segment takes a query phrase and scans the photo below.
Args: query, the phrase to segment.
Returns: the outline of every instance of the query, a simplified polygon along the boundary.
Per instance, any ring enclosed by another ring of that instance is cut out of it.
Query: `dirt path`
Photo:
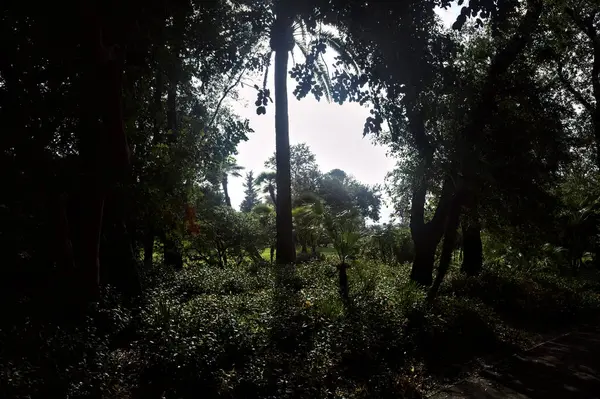
[[[553,339],[524,352],[511,356],[500,364],[492,366],[472,377],[430,396],[431,399],[459,398],[488,399],[504,398],[533,399],[562,398],[560,399],[576,398],[587,399],[600,398],[600,328],[592,329],[588,328]]]

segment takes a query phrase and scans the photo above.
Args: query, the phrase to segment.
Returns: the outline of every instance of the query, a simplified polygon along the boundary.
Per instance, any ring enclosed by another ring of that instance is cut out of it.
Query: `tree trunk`
[[[275,191],[274,186],[271,184],[269,184],[268,188],[269,194],[274,206],[275,206],[275,209],[277,209],[277,205]]]
[[[104,277],[101,278],[106,282],[116,287],[120,291],[130,298],[137,296],[141,293],[141,284],[139,276],[138,261],[134,253],[130,234],[127,229],[126,221],[126,198],[127,196],[122,187],[117,187],[112,191],[110,196],[106,198],[105,208],[104,229],[107,246],[102,251],[105,266],[103,270]]]
[[[349,289],[348,282],[347,269],[349,265],[345,263],[338,264],[339,278],[339,289],[340,295],[345,306],[348,307],[349,297]]]
[[[461,201],[462,193],[457,191],[457,195],[454,199],[451,207],[449,211],[448,218],[444,234],[444,238],[437,275],[433,284],[428,294],[428,302],[432,302],[435,298],[444,279],[449,269],[453,253],[456,247],[457,229],[460,221],[461,205]]]
[[[153,259],[154,247],[155,237],[154,232],[152,228],[148,228],[145,235],[144,240],[144,266],[145,270],[149,270],[153,264]]]
[[[309,253],[308,252],[307,244],[303,242],[301,245],[301,252],[307,254],[305,253]]]
[[[226,175],[225,175],[222,180],[222,186],[226,204],[228,207],[232,207],[231,202],[228,191],[228,179]]]
[[[181,270],[183,267],[183,260],[181,252],[177,242],[166,233],[163,233],[164,253],[164,262],[166,266],[172,267],[176,270]]]
[[[277,242],[276,247],[276,260],[279,265],[293,264],[296,256],[292,232],[293,228],[292,211],[291,186],[289,131],[287,88],[288,56],[291,49],[290,40],[293,44],[292,27],[292,18],[279,15],[273,25],[271,40],[271,46],[275,53],[275,118],[276,140],[276,182],[277,186],[276,219]]]
[[[479,221],[475,219],[476,220],[468,220],[464,221],[462,226],[463,238],[463,261],[461,267],[462,272],[469,276],[476,276],[481,272],[483,259],[481,235],[480,230],[480,225]]]
[[[433,279],[433,273],[436,249],[444,233],[444,227],[447,215],[451,205],[451,196],[454,189],[450,179],[447,179],[443,187],[442,194],[438,203],[434,217],[431,221],[424,223],[424,213],[426,190],[421,187],[413,193],[410,229],[414,244],[415,254],[411,271],[411,280],[422,286],[431,286]]]
[[[83,48],[89,49],[88,56],[89,72],[85,78],[87,90],[83,90],[84,122],[81,128],[81,139],[80,156],[84,164],[85,176],[83,182],[81,216],[82,224],[79,257],[82,279],[82,287],[92,300],[99,297],[100,271],[99,251],[105,198],[108,191],[119,179],[123,177],[129,166],[129,150],[124,130],[121,99],[122,95],[122,65],[116,47],[104,45],[104,28],[107,23],[103,24],[96,10],[90,4],[85,2],[82,21],[86,25],[82,28],[88,34],[84,38]],[[100,117],[102,122],[100,127],[97,122]]]
[[[438,242],[428,233],[430,229],[425,229],[421,234],[417,233],[418,238],[414,238],[415,257],[413,262],[410,276],[411,280],[422,286],[429,286],[432,284],[436,247],[437,249]]]
[[[274,264],[273,263],[276,247],[272,245],[271,247],[270,245],[270,264]]]

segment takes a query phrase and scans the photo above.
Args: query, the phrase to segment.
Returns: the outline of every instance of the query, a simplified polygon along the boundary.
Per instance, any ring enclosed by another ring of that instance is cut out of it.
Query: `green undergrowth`
[[[123,307],[114,292],[107,291],[101,304],[88,310],[87,315],[75,321],[62,322],[28,320],[23,326],[0,330],[5,349],[0,354],[2,368],[0,397],[189,398],[195,397],[252,398],[307,398],[318,397],[355,398],[418,397],[432,376],[439,380],[456,378],[473,359],[517,347],[523,343],[527,334],[561,324],[583,322],[600,309],[597,284],[547,275],[527,275],[513,271],[487,271],[475,279],[452,273],[442,287],[438,300],[431,306],[425,305],[425,293],[408,281],[408,266],[395,267],[369,262],[358,262],[349,269],[350,299],[345,305],[338,295],[337,269],[324,260],[282,270],[274,267],[249,265],[231,268],[192,267],[178,273],[157,268],[146,276],[146,291],[142,302],[129,310]]]

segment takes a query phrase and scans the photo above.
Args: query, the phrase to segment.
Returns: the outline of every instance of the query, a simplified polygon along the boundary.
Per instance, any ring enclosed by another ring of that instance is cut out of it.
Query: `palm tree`
[[[273,204],[276,208],[277,201],[276,200],[275,188],[276,180],[276,172],[270,171],[266,171],[268,172],[263,172],[256,178],[255,183],[260,186],[263,186],[263,193],[268,193]]]
[[[335,50],[343,53],[341,60],[352,60],[349,54],[343,51],[343,47],[333,34],[311,29],[314,38],[309,42],[307,38],[308,26],[314,26],[315,13],[311,10],[303,9],[303,3],[296,0],[279,0],[274,3],[273,13],[275,18],[270,30],[270,42],[271,52],[275,53],[274,77],[275,85],[275,119],[276,141],[276,181],[278,190],[277,213],[277,264],[292,264],[296,257],[293,233],[289,132],[289,118],[288,114],[287,87],[288,65],[289,55],[296,45],[302,52],[306,59],[305,66],[309,73],[297,78],[299,85],[295,92],[297,97],[302,97],[312,90],[318,98],[323,93],[326,99],[330,101],[331,85],[328,71],[322,60],[322,53],[325,44],[329,44]],[[295,27],[301,34],[299,40],[294,36]],[[317,81],[321,84],[313,84]]]
[[[267,244],[270,250],[270,262],[272,265],[275,252],[275,235],[275,224],[274,209],[272,206],[265,204],[259,204],[253,208],[251,212],[258,218],[259,223],[261,227],[261,233],[262,241]]]
[[[244,167],[237,165],[235,160],[233,157],[229,157],[224,161],[222,162],[220,170],[221,176],[221,182],[225,199],[226,204],[228,207],[232,207],[231,200],[228,193],[228,176],[241,177],[240,171],[244,169]]]

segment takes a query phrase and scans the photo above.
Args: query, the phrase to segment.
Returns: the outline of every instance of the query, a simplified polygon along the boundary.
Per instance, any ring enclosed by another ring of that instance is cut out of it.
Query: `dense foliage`
[[[104,3],[92,1],[41,7],[30,16],[22,2],[0,5],[0,113],[3,129],[0,151],[0,171],[5,187],[0,196],[0,301],[6,311],[0,323],[0,397],[180,398],[197,397],[291,398],[328,397],[420,397],[437,382],[459,379],[460,370],[472,370],[472,359],[528,345],[541,334],[588,322],[600,308],[600,183],[600,8],[595,0],[514,0],[451,1],[256,0]],[[365,184],[341,169],[322,171],[309,143],[289,144],[288,81],[297,82],[291,93],[299,100],[309,95],[336,103],[357,102],[370,109],[363,133],[386,149],[397,163],[382,186]],[[236,114],[235,101],[243,84],[256,88],[256,113],[275,120],[276,149],[262,169],[244,173],[244,199],[238,210],[230,195],[231,177],[241,177],[245,166],[237,164],[238,144],[253,138],[251,122]],[[437,13],[447,7],[462,7],[457,20],[445,27]],[[390,221],[381,209],[386,196],[394,209]],[[327,65],[325,53],[334,53],[334,65]]]

